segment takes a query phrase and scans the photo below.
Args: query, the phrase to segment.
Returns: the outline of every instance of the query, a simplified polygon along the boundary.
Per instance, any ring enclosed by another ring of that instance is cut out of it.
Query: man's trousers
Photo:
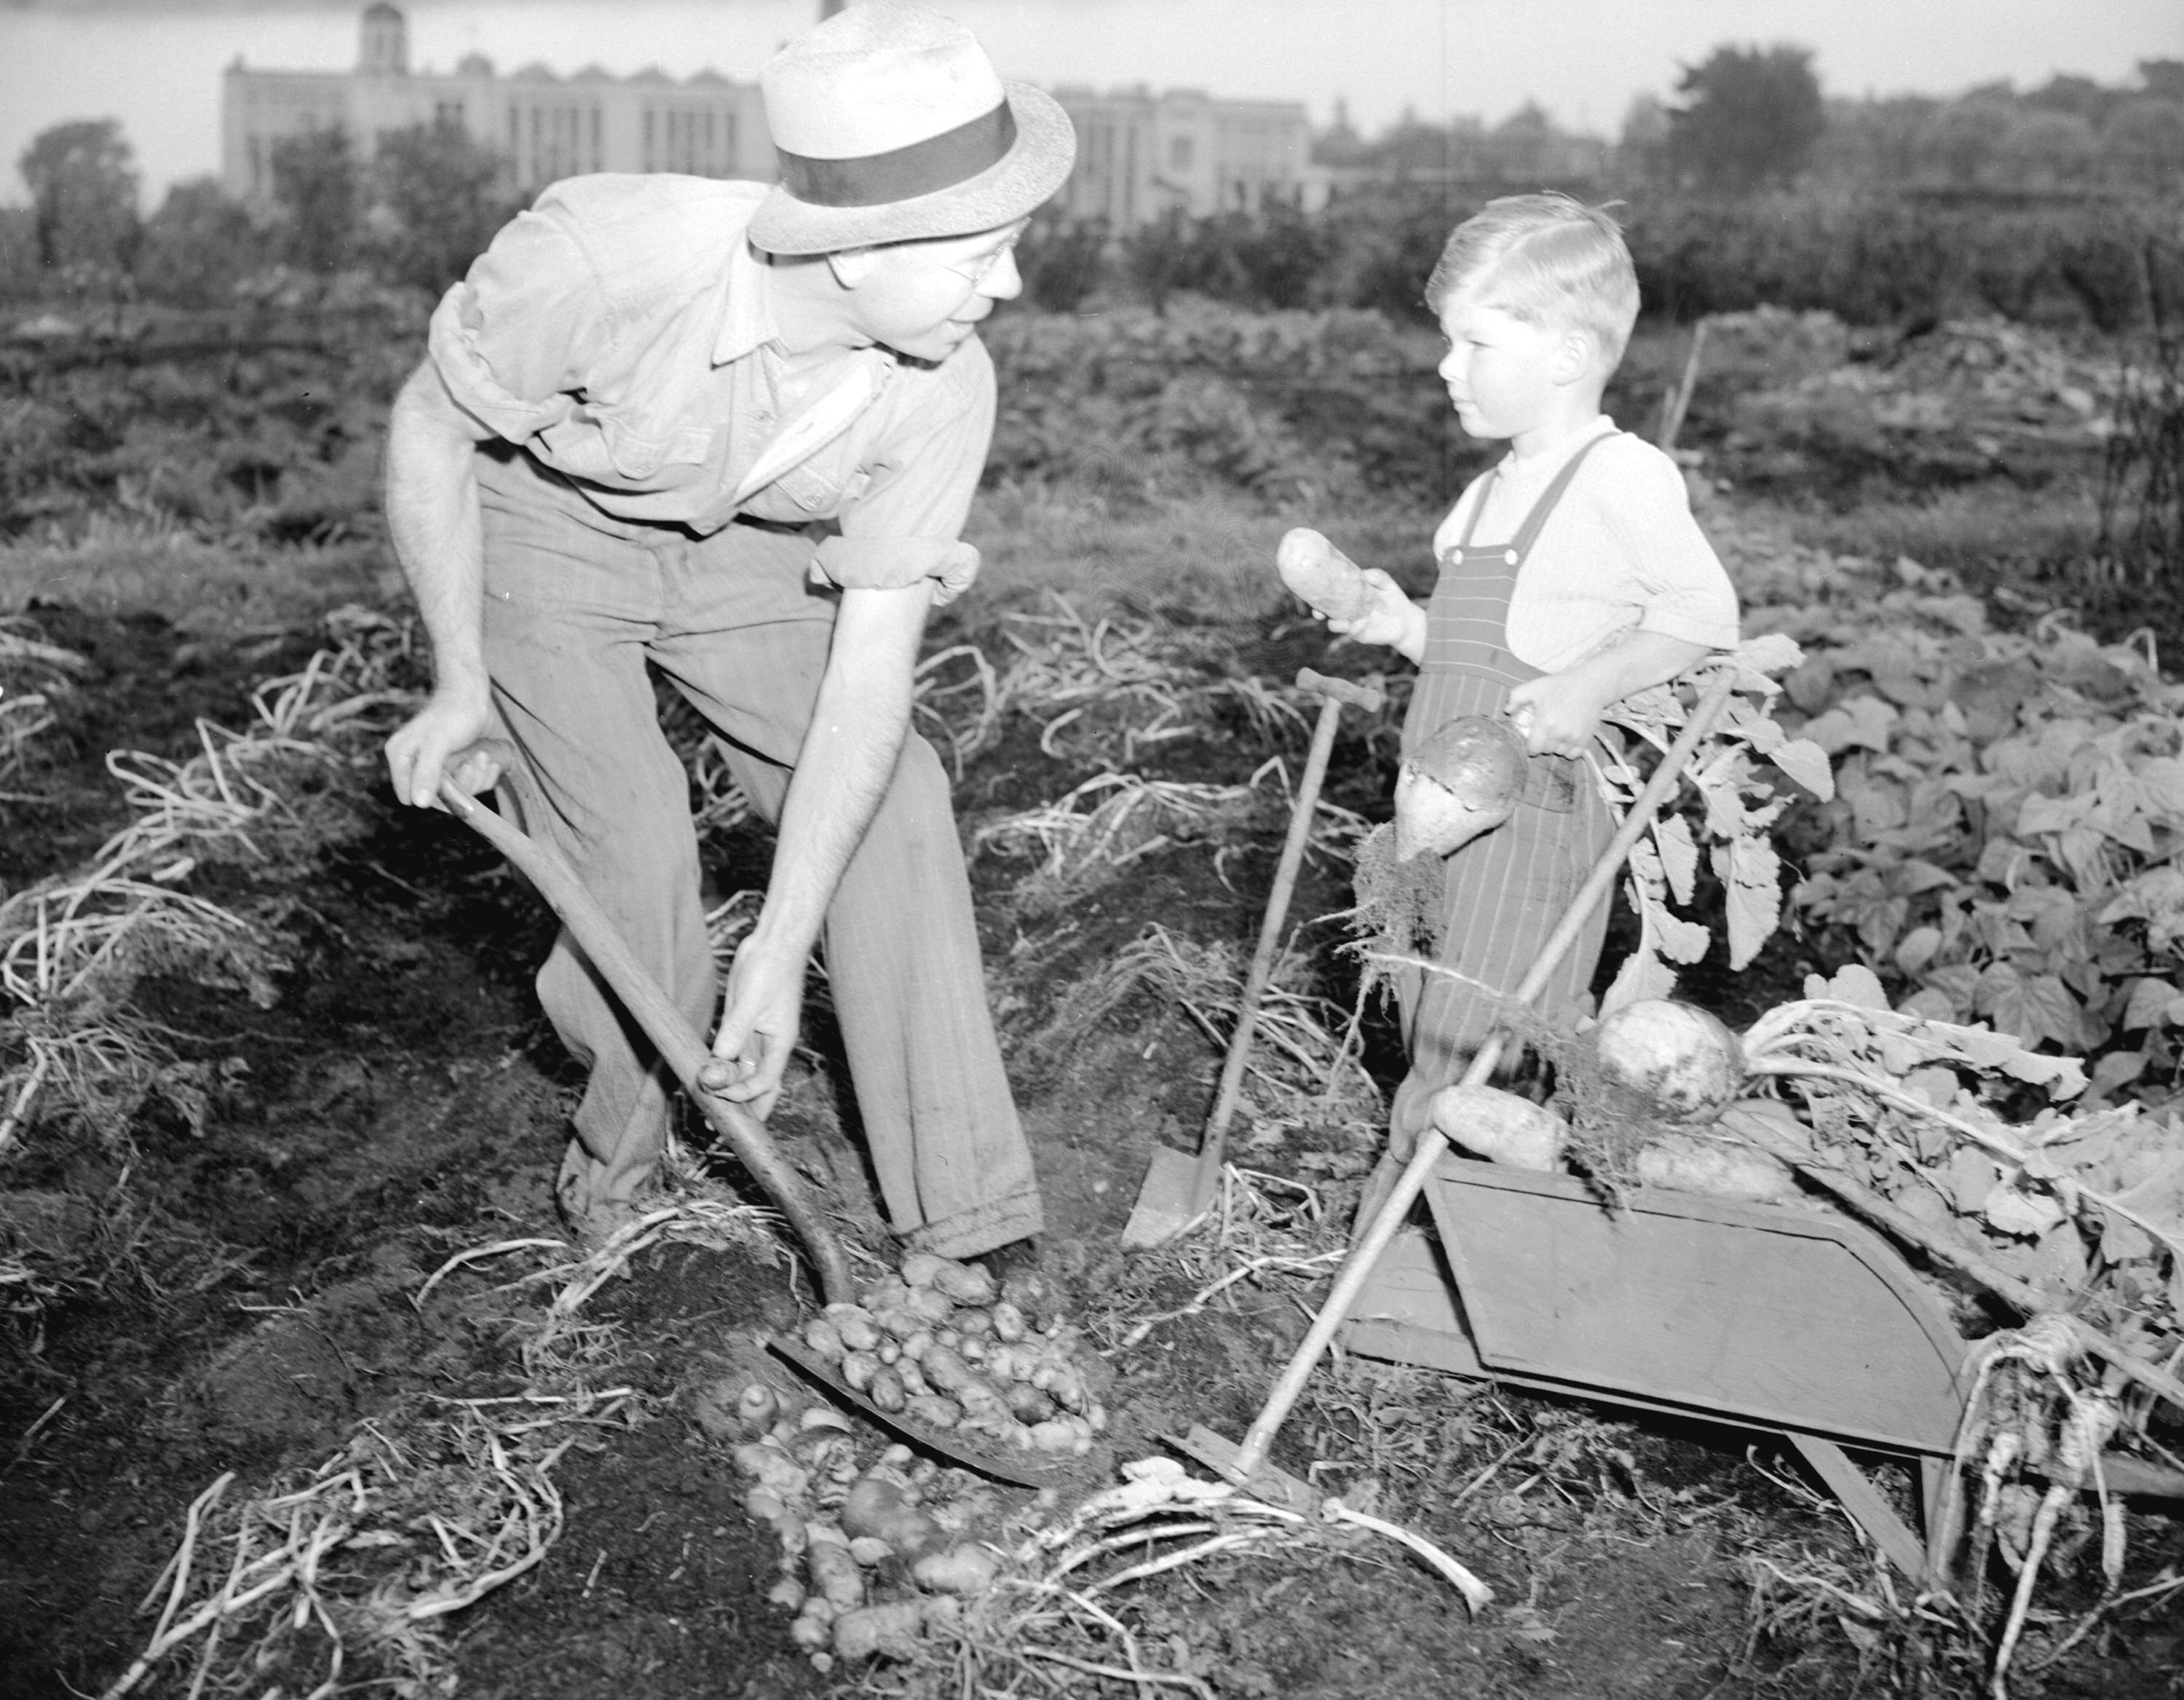
[[[710,1035],[718,1017],[719,981],[705,936],[688,776],[659,726],[652,670],[665,677],[719,733],[731,772],[763,816],[777,821],[827,663],[836,599],[809,582],[810,539],[735,524],[710,537],[608,516],[522,455],[477,457],[484,531],[486,656],[499,712],[542,801],[525,829],[559,847],[695,1031]],[[990,1021],[968,883],[943,769],[931,747],[913,733],[865,840],[849,863],[826,920],[822,948],[870,1154],[893,1226],[919,1246],[946,1255],[970,1256],[1040,1230],[1039,1190]],[[540,999],[566,1045],[590,1071],[559,1186],[565,1209],[588,1230],[611,1229],[655,1175],[667,1133],[672,1084],[646,1041],[565,932],[538,977]]]

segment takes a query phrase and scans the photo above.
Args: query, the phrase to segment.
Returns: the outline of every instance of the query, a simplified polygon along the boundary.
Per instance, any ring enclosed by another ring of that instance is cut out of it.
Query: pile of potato
[[[878,1656],[908,1657],[922,1635],[959,1623],[962,1602],[991,1588],[1002,1567],[1000,1552],[972,1535],[973,1527],[999,1513],[997,1498],[959,1473],[915,1460],[907,1446],[889,1446],[870,1467],[861,1463],[847,1417],[817,1404],[735,1449],[736,1463],[749,1481],[744,1505],[754,1519],[772,1526],[781,1545],[783,1576],[768,1597],[796,1614],[791,1636],[823,1671],[837,1659],[859,1661]]]
[[[859,1303],[832,1305],[803,1330],[804,1344],[881,1410],[937,1430],[955,1431],[971,1441],[1066,1457],[1087,1453],[1107,1419],[1073,1360],[1074,1329],[1036,1329],[1021,1307],[1000,1293],[987,1270],[922,1252],[905,1257],[899,1274],[882,1278],[863,1291]]]
[[[1001,1495],[968,1471],[944,1467],[897,1444],[875,1452],[868,1431],[827,1402],[782,1391],[763,1374],[746,1370],[697,1390],[696,1415],[710,1434],[734,1444],[733,1459],[746,1480],[745,1510],[778,1539],[783,1575],[769,1597],[796,1614],[791,1633],[822,1672],[837,1663],[911,1656],[922,1637],[959,1625],[965,1604],[991,1589],[1005,1567],[1002,1550],[978,1536],[1001,1525]],[[918,1252],[863,1291],[859,1304],[832,1306],[803,1330],[804,1345],[878,1406],[982,1446],[1067,1457],[1088,1452],[1107,1418],[1072,1357],[1075,1330],[1033,1327],[1022,1304],[1001,1294],[986,1270]]]

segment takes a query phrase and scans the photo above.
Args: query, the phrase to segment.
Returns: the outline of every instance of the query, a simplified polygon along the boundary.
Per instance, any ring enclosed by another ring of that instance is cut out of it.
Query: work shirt
[[[1474,508],[1479,511],[1469,534],[1474,544],[1496,544],[1513,535],[1554,477],[1585,443],[1601,438],[1552,512],[1516,577],[1506,620],[1507,647],[1516,657],[1544,672],[1556,672],[1591,655],[1630,630],[1655,632],[1714,649],[1733,649],[1739,641],[1737,596],[1724,571],[1691,513],[1681,471],[1669,455],[1602,418],[1537,454],[1521,459],[1512,454],[1466,490],[1434,536],[1435,559],[1462,538]]]
[[[440,303],[430,324],[429,355],[454,401],[486,431],[516,445],[610,516],[714,532],[741,515],[783,525],[835,520],[840,532],[816,543],[813,577],[842,587],[904,588],[931,577],[941,601],[964,589],[977,572],[978,551],[959,539],[993,432],[995,386],[990,357],[974,336],[936,366],[904,360],[881,347],[847,349],[807,372],[792,372],[766,301],[766,265],[744,237],[766,186],[664,175],[594,175],[561,181],[504,229]],[[777,440],[808,451],[766,460]]]

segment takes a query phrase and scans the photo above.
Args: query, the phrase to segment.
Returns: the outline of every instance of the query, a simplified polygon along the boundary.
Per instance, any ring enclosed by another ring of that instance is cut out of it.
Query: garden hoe
[[[1274,1436],[1447,1149],[1447,1138],[1438,1128],[1429,1124],[1408,1163],[1390,1177],[1386,1160],[1368,1182],[1358,1215],[1364,1226],[1325,1301],[1240,1445],[1230,1450],[1220,1437],[1193,1430],[1193,1454],[1217,1463],[1227,1479],[1248,1485],[1260,1480]],[[1631,849],[1681,778],[1696,747],[1717,721],[1737,683],[1736,668],[1728,664],[1702,694],[1689,720],[1648,779],[1535,962],[1512,995],[1524,1005],[1536,998],[1597,906],[1605,900]],[[1461,1079],[1464,1085],[1485,1084],[1500,1061],[1507,1035],[1496,1031],[1480,1046]]]
[[[1380,707],[1384,694],[1377,688],[1329,677],[1306,667],[1297,674],[1296,685],[1321,697],[1320,711],[1256,949],[1248,969],[1235,1028],[1228,1046],[1213,1107],[1195,1159],[1165,1145],[1157,1148],[1123,1231],[1121,1243],[1132,1250],[1155,1247],[1184,1233],[1204,1218],[1212,1206],[1224,1165],[1227,1130],[1239,1103],[1261,1003],[1271,976],[1287,911],[1301,867],[1342,705],[1346,702],[1370,712]]]
[[[533,840],[501,815],[443,781],[439,794],[448,810],[490,843],[537,888],[603,978],[645,1033],[675,1078],[749,1173],[759,1180],[799,1236],[813,1262],[826,1301],[847,1303],[855,1298],[855,1285],[843,1247],[757,1119],[738,1105],[699,1085],[699,1072],[711,1053],[649,972],[638,962],[622,935],[557,848]],[[503,786],[510,786],[521,804],[535,807],[535,800],[511,755],[504,759]]]

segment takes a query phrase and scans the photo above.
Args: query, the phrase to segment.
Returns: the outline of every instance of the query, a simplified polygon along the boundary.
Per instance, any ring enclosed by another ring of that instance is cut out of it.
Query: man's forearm
[[[437,687],[442,690],[482,696],[488,686],[482,649],[482,538],[473,460],[476,436],[466,431],[427,367],[405,384],[391,415],[387,455],[387,509],[391,538],[432,644]]]
[[[914,670],[930,589],[923,586],[901,590],[845,592],[818,701],[800,749],[783,810],[768,892],[753,939],[800,956],[812,950],[842,875],[891,783],[909,726]]]

